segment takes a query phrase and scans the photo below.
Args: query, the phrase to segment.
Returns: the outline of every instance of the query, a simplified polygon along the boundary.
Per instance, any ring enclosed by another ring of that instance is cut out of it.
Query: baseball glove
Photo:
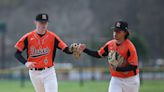
[[[122,56],[118,53],[115,51],[111,50],[108,55],[108,62],[115,67],[121,66],[123,64],[124,60],[125,60],[123,56]]]
[[[79,51],[79,45],[81,44],[75,43],[74,43],[70,45],[69,50],[69,51],[73,53],[73,56],[77,59],[80,57],[81,53],[80,49]]]

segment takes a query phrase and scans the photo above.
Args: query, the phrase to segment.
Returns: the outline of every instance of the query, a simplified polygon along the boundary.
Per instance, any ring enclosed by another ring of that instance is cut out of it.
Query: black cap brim
[[[37,20],[35,21],[42,22],[49,22],[46,20]]]
[[[114,30],[118,29],[123,30],[121,28],[115,27],[111,27],[112,30]],[[124,29],[124,31],[125,31],[125,30]]]

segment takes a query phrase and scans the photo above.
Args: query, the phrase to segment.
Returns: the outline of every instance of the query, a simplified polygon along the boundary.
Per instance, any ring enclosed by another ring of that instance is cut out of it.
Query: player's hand
[[[77,59],[79,59],[81,54],[86,47],[86,45],[84,44],[78,43],[80,44],[76,43],[74,43],[69,46],[69,51],[72,52],[73,52],[73,56]]]
[[[86,45],[84,44],[79,44],[79,47],[78,48],[80,52],[82,52],[86,49]]]
[[[28,69],[31,69],[35,67],[36,62],[26,62],[25,65]]]
[[[72,43],[69,47],[69,51],[73,53],[73,55],[76,59],[80,59],[79,58],[81,54],[79,50],[79,44],[77,43]]]
[[[113,70],[117,71],[116,70],[117,67],[111,64],[109,64],[109,68],[110,66]]]

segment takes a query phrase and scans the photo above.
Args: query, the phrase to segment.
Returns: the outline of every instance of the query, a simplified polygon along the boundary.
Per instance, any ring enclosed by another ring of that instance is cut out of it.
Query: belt
[[[32,68],[29,70],[34,70],[39,71],[46,70],[44,69],[49,68],[51,67],[46,67],[44,68]]]

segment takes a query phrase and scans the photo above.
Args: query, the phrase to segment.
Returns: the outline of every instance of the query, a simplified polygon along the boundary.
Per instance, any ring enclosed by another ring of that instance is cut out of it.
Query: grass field
[[[58,81],[59,87],[59,92],[107,92],[108,88],[108,83],[109,85],[108,81],[95,81],[93,82],[89,81],[85,81],[84,85],[82,86],[81,87],[78,81]],[[20,85],[20,81],[10,80],[0,80],[0,92],[34,92],[34,90],[30,81],[26,81],[25,83],[25,87],[22,88]],[[143,81],[143,84],[141,85],[140,92],[164,92],[164,81],[162,80],[163,81],[157,80],[159,81],[155,80],[154,81],[150,80],[152,81]]]

